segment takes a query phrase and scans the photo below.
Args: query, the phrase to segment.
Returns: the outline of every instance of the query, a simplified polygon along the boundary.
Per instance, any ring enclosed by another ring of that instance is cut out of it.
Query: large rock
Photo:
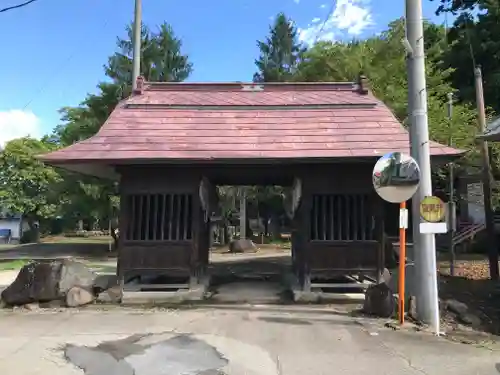
[[[7,287],[1,294],[2,301],[9,306],[17,306],[29,304],[35,302],[46,302],[60,298],[59,286],[58,284],[61,272],[61,262],[40,263],[33,262],[22,267],[18,275],[12,284]]]
[[[73,286],[78,286],[86,288],[90,290],[92,289],[97,278],[97,274],[95,273],[82,263],[70,260],[61,260],[61,269],[59,283],[59,291],[61,295],[65,295]]]
[[[14,282],[5,289],[1,295],[2,301],[9,306],[18,306],[36,302],[42,303],[59,300],[64,301],[69,290],[76,286],[84,288],[87,290],[92,290],[97,275],[87,268],[84,264],[69,260],[61,260],[63,261],[41,262],[33,262],[23,267]]]
[[[65,300],[68,307],[74,307],[83,306],[92,303],[96,298],[92,291],[90,289],[79,286],[75,286],[70,288],[66,294]]]
[[[230,242],[229,247],[230,252],[234,253],[255,252],[257,249],[256,245],[254,244],[252,240],[248,239],[237,239],[239,240],[234,240]]]
[[[365,294],[365,299],[363,308],[363,312],[369,315],[385,318],[388,318],[393,316],[396,310],[395,301],[393,294],[390,288],[384,283],[379,283],[381,284],[372,285],[368,288]]]

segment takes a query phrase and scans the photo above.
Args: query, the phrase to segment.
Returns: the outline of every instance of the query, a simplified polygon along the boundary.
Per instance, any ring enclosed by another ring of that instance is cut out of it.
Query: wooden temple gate
[[[120,229],[120,248],[118,271],[121,277],[125,279],[140,275],[155,275],[178,276],[187,279],[185,286],[200,283],[200,277],[205,276],[209,260],[209,223],[211,215],[218,210],[214,183],[225,184],[263,184],[268,183],[291,186],[294,181],[300,181],[300,188],[295,187],[291,207],[287,210],[292,222],[292,241],[293,269],[303,288],[308,289],[315,286],[311,279],[328,278],[350,274],[359,274],[376,278],[384,268],[383,245],[383,217],[378,214],[382,203],[369,184],[371,164],[357,165],[355,169],[345,164],[299,165],[284,166],[234,166],[230,169],[213,166],[142,166],[122,168],[121,210]],[[331,183],[331,176],[345,176],[341,185]],[[243,173],[248,177],[241,179],[235,171]]]
[[[371,173],[377,158],[390,151],[409,152],[408,134],[388,108],[371,94],[367,79],[361,74],[357,82],[327,83],[161,83],[138,81],[133,95],[119,103],[96,136],[41,157],[46,163],[76,172],[120,181],[121,204],[118,272],[122,281],[134,275],[160,274],[184,277],[183,285],[196,285],[206,272],[209,252],[209,217],[216,206],[213,191],[215,185],[272,185],[291,186],[299,179],[301,187],[287,211],[293,222],[292,243],[293,269],[303,289],[307,290],[321,279],[337,275],[358,274],[379,277],[384,265],[384,206],[372,188]],[[445,158],[460,155],[460,151],[431,142],[431,155]]]

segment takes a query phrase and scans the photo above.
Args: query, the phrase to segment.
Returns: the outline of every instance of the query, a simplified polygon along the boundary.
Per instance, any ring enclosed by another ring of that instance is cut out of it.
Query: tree
[[[293,76],[305,50],[298,41],[298,32],[296,27],[292,21],[286,17],[284,13],[279,13],[269,31],[270,34],[265,41],[257,41],[257,45],[260,51],[260,57],[254,61],[259,71],[254,74],[254,82],[282,82],[290,80]]]
[[[482,0],[477,2],[476,6],[478,13],[475,17],[470,11],[462,11],[455,21],[453,27],[449,30],[448,39],[450,46],[443,59],[445,65],[453,67],[453,71],[450,77],[452,85],[459,90],[461,100],[466,102],[475,103],[474,65],[481,65],[483,73],[485,104],[496,112],[500,112],[500,42],[497,37],[500,32],[500,3],[496,0]]]
[[[407,124],[407,79],[405,51],[401,41],[405,36],[404,21],[400,19],[391,23],[388,29],[378,36],[359,41],[344,43],[321,42],[312,47],[305,55],[304,61],[299,65],[296,79],[310,81],[337,81],[354,80],[362,69],[369,79],[374,95],[383,101],[403,124]],[[475,118],[475,109],[466,103],[456,103],[452,123],[448,120],[445,105],[447,94],[456,92],[449,82],[453,69],[444,69],[441,61],[446,47],[443,28],[426,22],[424,35],[429,36],[426,48],[428,56],[426,63],[428,98],[428,113],[431,139],[448,145],[450,133],[453,133],[453,146],[467,150],[468,158],[463,160],[464,165],[478,156],[474,141],[476,131]],[[443,181],[444,171],[440,171],[440,178],[435,182]]]
[[[49,219],[57,213],[64,196],[59,186],[61,178],[53,168],[46,166],[38,160],[37,156],[54,150],[54,145],[43,141],[26,137],[13,140],[7,143],[0,155],[0,206],[7,211],[14,213],[21,213],[26,220],[37,241],[39,237],[39,229],[37,222],[43,219]]]
[[[450,12],[454,13],[471,10],[475,8],[475,7],[484,0],[430,0],[435,1],[440,4],[436,10],[436,14],[438,15],[444,12]]]
[[[182,41],[176,37],[172,28],[168,23],[164,23],[158,27],[158,32],[153,34],[147,26],[142,27],[141,67],[140,71],[147,81],[158,82],[181,82],[188,78],[193,69],[191,64],[187,55],[181,53]],[[114,80],[115,83],[124,84],[128,84],[132,81],[133,49],[133,32],[132,25],[128,25],[126,28],[128,39],[124,39],[118,38],[117,45],[120,51],[111,56],[108,60],[108,64],[105,67],[106,75]]]
[[[77,142],[87,139],[96,134],[119,102],[131,94],[132,66],[132,28],[129,24],[126,29],[129,39],[118,38],[117,45],[119,50],[109,58],[105,70],[107,76],[112,79],[112,82],[100,83],[98,87],[98,94],[89,94],[78,107],[67,107],[60,110],[63,124],[55,128],[48,141],[59,147],[65,147]],[[116,187],[112,181],[105,181],[90,177],[67,172],[60,172],[64,177],[64,184],[68,198],[63,208],[68,222],[74,225],[76,220],[83,220],[95,222],[113,219],[118,209],[119,201],[116,195]],[[192,64],[188,61],[188,56],[181,53],[182,42],[176,38],[172,29],[168,24],[162,24],[158,29],[158,33],[153,33],[144,25],[142,32],[142,43],[141,72],[149,81],[181,81],[187,78],[192,70]]]

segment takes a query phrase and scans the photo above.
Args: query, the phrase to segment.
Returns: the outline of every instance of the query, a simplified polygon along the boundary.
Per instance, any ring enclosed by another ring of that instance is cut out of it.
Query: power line
[[[475,54],[474,49],[472,42],[470,24],[473,19],[471,20],[472,16],[470,12],[466,12],[465,23],[464,28],[465,26],[466,42],[468,44],[470,57],[471,57],[473,68],[475,69],[477,65],[476,62]],[[461,0],[461,3],[462,7],[465,7],[464,0]]]
[[[20,4],[8,7],[1,9],[0,8],[0,13],[6,12],[12,10],[21,8],[26,6],[38,0],[28,0],[30,1],[25,1],[25,2]]]
[[[317,42],[327,23],[331,16],[334,11],[336,2],[337,1],[333,0],[330,8],[327,14],[326,15],[321,27],[320,28],[316,35],[314,42],[315,43]]]
[[[76,53],[81,50],[81,44],[76,44],[78,45],[74,49],[60,65],[54,71],[49,77],[40,87],[36,92],[34,96],[23,106],[23,111],[27,109],[31,105],[34,100],[38,99],[41,95],[50,85],[54,80],[56,76],[61,74],[64,70],[66,68],[69,66],[69,62],[73,59]],[[110,20],[109,18],[106,18],[103,23],[101,27],[102,30],[106,29],[107,26]],[[33,0],[31,1],[37,1]]]

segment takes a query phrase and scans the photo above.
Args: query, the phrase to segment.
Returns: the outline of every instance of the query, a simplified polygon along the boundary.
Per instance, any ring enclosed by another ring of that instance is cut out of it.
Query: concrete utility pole
[[[135,0],[134,24],[133,25],[133,60],[132,83],[132,87],[135,91],[137,87],[137,79],[140,75],[141,55],[141,41],[142,19],[142,0]]]
[[[455,226],[455,214],[454,191],[454,163],[450,161],[449,166],[449,188],[448,221],[449,225],[448,238],[449,245],[450,267],[450,275],[455,277],[455,248],[454,244]],[[453,111],[453,93],[447,93],[448,100],[447,105],[447,114],[449,122],[449,126],[448,130],[449,134],[448,144],[452,147],[453,137],[452,119]]]
[[[494,216],[492,208],[491,195],[491,169],[490,165],[488,145],[486,141],[481,141],[482,177],[483,192],[484,208],[487,234],[488,236],[488,250],[489,260],[490,278],[493,280],[498,280],[499,276],[498,253],[496,237],[495,231]],[[476,99],[477,103],[479,132],[484,133],[486,126],[486,119],[483,87],[481,67],[476,67],[474,71],[475,79]]]
[[[421,168],[421,180],[419,188],[414,198],[420,203],[426,196],[432,196],[432,189],[427,108],[427,99],[425,69],[425,58],[423,28],[422,5],[421,0],[406,0],[406,35],[410,49],[409,62],[410,67],[408,72],[410,85],[409,90],[411,109],[411,125],[412,131],[410,132],[413,155]],[[437,275],[435,240],[434,234],[422,234],[418,229],[414,245],[418,245],[414,250],[416,274],[418,283],[417,294],[417,310],[418,318],[424,322],[430,324],[436,334],[440,334],[440,322],[438,298]],[[413,212],[415,225],[420,223],[419,209]]]

